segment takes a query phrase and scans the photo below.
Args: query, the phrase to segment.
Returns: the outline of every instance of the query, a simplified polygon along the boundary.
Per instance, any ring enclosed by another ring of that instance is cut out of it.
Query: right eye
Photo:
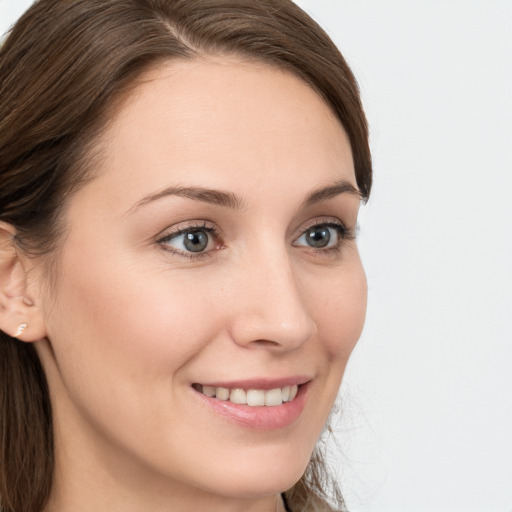
[[[215,248],[216,233],[214,227],[200,226],[191,226],[168,234],[157,242],[165,248],[176,254],[188,257],[200,257]]]

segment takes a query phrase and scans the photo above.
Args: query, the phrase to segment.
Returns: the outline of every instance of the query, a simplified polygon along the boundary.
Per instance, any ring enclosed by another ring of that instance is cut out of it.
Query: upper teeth
[[[282,388],[277,388],[270,390],[264,390],[250,389],[246,390],[238,388],[230,389],[221,387],[205,386],[198,386],[198,390],[207,396],[214,397],[220,400],[228,400],[236,404],[240,404],[252,406],[275,406],[293,400],[297,394],[298,388],[297,384],[292,386],[286,386]]]

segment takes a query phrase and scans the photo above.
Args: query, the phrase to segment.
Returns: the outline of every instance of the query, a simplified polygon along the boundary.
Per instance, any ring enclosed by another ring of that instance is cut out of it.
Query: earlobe
[[[12,337],[28,342],[37,341],[45,336],[44,322],[40,310],[35,301],[28,293],[27,286],[27,274],[16,245],[15,238],[16,231],[12,226],[0,221],[0,329]]]

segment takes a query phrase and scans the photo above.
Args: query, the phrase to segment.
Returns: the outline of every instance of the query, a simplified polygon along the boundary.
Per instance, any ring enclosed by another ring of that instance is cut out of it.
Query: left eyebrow
[[[360,201],[362,198],[361,192],[351,183],[345,179],[341,179],[332,185],[320,188],[313,191],[308,195],[303,204],[304,207],[309,207],[322,201],[328,200],[341,194],[348,194],[357,197]]]

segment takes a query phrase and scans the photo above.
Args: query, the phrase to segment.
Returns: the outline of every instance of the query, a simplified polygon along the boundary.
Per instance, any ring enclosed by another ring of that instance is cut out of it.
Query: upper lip
[[[278,378],[255,378],[239,380],[221,381],[216,381],[200,382],[196,383],[204,386],[219,387],[231,389],[244,389],[269,390],[288,386],[305,384],[311,380],[311,377],[301,375],[297,376],[293,376]]]

